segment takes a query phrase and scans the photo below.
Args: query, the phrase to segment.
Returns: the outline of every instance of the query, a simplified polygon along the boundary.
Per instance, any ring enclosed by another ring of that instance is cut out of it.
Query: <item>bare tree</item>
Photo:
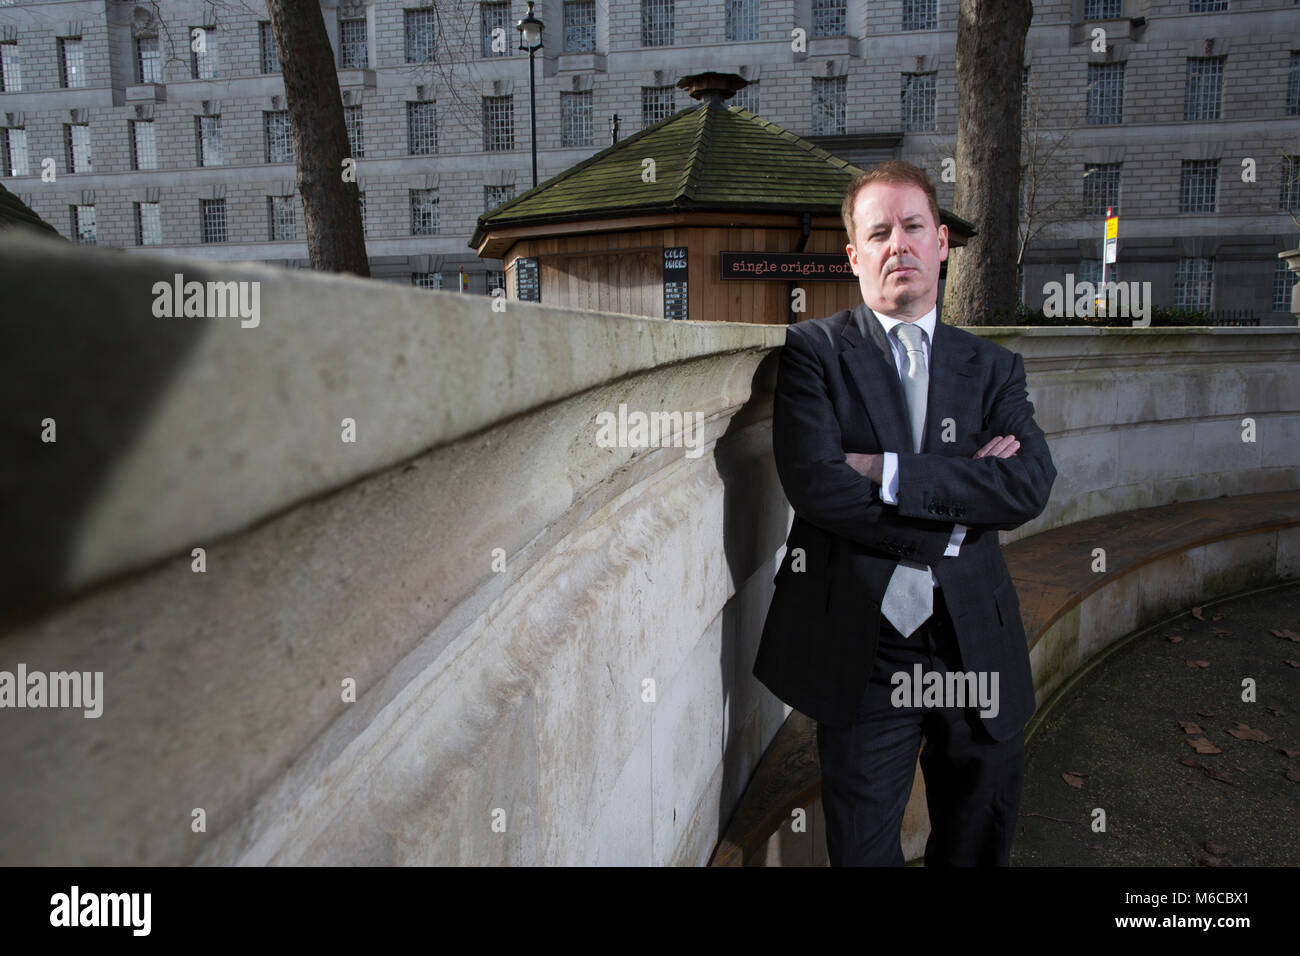
[[[978,231],[968,245],[950,254],[943,313],[946,321],[956,325],[980,325],[1003,322],[1015,314],[1019,216],[1006,195],[1017,186],[1020,174],[1021,130],[1020,105],[1025,39],[1033,13],[1030,0],[960,0],[956,50],[958,98],[958,129],[955,170],[954,213],[972,222]]]
[[[1068,131],[1052,132],[1047,130],[1046,111],[1033,89],[1032,83],[1028,83],[1021,145],[1019,223],[1016,263],[1018,269],[1022,268],[1035,239],[1048,232],[1057,224],[1079,219],[1080,205],[1077,193],[1078,183],[1070,175],[1071,165],[1065,161],[1070,148]]]

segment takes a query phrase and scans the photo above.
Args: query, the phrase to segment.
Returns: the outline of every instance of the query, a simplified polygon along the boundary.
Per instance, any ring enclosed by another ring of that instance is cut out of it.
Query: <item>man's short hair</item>
[[[853,215],[854,207],[860,191],[875,182],[918,186],[926,195],[933,217],[936,230],[941,222],[936,190],[925,171],[915,165],[899,160],[888,160],[858,175],[849,186],[842,204],[842,219],[850,242],[856,242]]]

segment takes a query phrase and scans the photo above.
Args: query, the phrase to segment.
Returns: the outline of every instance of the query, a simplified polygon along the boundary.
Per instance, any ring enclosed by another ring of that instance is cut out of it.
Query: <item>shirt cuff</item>
[[[882,480],[879,492],[881,500],[890,505],[897,505],[898,475],[898,462],[897,453],[891,452],[883,452]]]
[[[955,524],[948,543],[945,549],[944,556],[949,557],[958,556],[959,550],[967,530],[967,526],[960,524]]]

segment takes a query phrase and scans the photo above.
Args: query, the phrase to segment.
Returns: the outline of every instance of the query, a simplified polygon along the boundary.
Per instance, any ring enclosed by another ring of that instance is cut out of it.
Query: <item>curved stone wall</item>
[[[0,278],[6,291],[0,393],[10,424],[0,435],[0,518],[6,531],[0,578],[0,671],[103,672],[102,716],[66,709],[0,709],[0,862],[7,864],[240,863],[703,864],[785,710],[749,674],[789,516],[770,456],[770,403],[782,327],[664,321],[512,304],[495,313],[488,298],[426,292],[365,280],[0,238]],[[986,330],[1026,356],[1033,399],[1062,474],[1048,511],[1023,533],[1157,500],[1296,486],[1295,330],[1232,330],[1184,333]],[[597,415],[627,410],[701,413],[702,449],[603,447]],[[183,281],[260,283],[257,319],[156,316],[156,284]],[[1240,453],[1223,438],[1249,413],[1272,440]],[[1189,477],[1194,441],[1211,442],[1202,478]],[[1143,400],[1142,381],[1162,383]]]

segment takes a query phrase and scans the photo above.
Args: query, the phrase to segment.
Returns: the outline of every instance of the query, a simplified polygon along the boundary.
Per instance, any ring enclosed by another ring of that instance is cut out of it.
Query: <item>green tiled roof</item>
[[[485,233],[500,227],[655,212],[725,210],[837,214],[847,185],[862,170],[803,139],[739,107],[694,106],[678,112],[608,148],[479,217],[470,246],[478,247]],[[643,163],[649,158],[655,161],[655,182],[642,182]]]
[[[58,232],[21,201],[18,197],[0,185],[0,230],[15,226],[28,226],[58,236]]]

